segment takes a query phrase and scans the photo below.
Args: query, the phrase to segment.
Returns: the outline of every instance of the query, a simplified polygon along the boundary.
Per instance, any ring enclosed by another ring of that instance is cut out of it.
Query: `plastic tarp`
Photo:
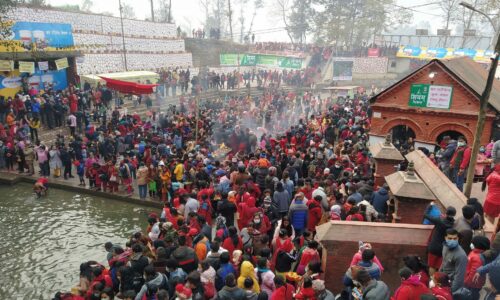
[[[102,79],[106,81],[106,86],[110,89],[126,94],[132,94],[139,95],[146,94],[150,94],[154,93],[153,88],[159,85],[155,84],[140,84],[138,83],[119,80],[103,77],[101,76]]]

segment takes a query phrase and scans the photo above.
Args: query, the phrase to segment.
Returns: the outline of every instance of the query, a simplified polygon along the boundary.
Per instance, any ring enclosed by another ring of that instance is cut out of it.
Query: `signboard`
[[[40,61],[42,62],[38,62],[38,68],[43,71],[45,71],[49,69],[49,66],[48,61]]]
[[[476,34],[476,30],[474,29],[464,29],[463,35],[466,36],[475,36]]]
[[[238,65],[238,55],[236,54],[220,54],[220,65],[229,65],[233,66]]]
[[[19,61],[19,72],[22,73],[27,73],[31,74],[35,72],[35,66],[34,62],[27,62]]]
[[[370,57],[379,57],[380,55],[380,48],[369,48],[367,52],[367,56]]]
[[[220,66],[238,66],[236,65],[244,66],[258,66],[274,68],[299,69],[302,69],[303,58],[279,56],[273,55],[249,54],[220,54]]]
[[[490,63],[490,58],[493,54],[493,50],[485,50],[465,48],[447,48],[435,47],[427,48],[429,47],[406,46],[400,46],[400,47],[397,53],[397,57],[406,58],[410,58],[426,60],[434,59],[453,58],[467,56],[471,58],[477,62]]]
[[[49,23],[23,22],[17,22],[13,25],[12,30],[14,36],[13,40],[21,41],[23,45],[28,46],[33,43],[35,43],[38,49],[44,49],[49,47],[56,48],[62,48],[73,47],[74,43],[71,24]]]
[[[447,29],[437,29],[437,35],[440,36],[449,36],[451,34],[451,30]]]
[[[69,67],[68,61],[67,58],[60,58],[62,59],[55,60],[55,63],[58,71],[59,70],[64,69]]]
[[[425,36],[429,35],[428,34],[428,29],[416,29],[416,35]]]
[[[0,60],[0,71],[12,71],[14,68],[14,61],[8,60]]]
[[[38,90],[46,88],[48,84],[55,90],[64,90],[68,86],[66,73],[66,69],[55,71],[49,71],[45,72],[37,69],[35,73],[28,80],[29,85],[34,87]]]
[[[333,80],[336,81],[348,81],[352,80],[353,68],[354,60],[351,58],[346,58],[342,59],[340,58],[336,58],[333,62]]]
[[[453,92],[453,87],[449,86],[436,85],[422,84],[412,84],[410,89],[410,93],[409,106],[412,107],[433,108],[444,109],[449,109],[451,105],[452,94]]]

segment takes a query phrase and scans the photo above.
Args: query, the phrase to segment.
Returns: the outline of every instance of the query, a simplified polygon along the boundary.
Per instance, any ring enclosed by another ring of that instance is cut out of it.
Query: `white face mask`
[[[472,250],[476,248],[474,246],[471,242],[470,247],[471,251]]]
[[[431,289],[435,287],[435,284],[433,280],[430,280],[429,284],[429,288],[431,288]]]

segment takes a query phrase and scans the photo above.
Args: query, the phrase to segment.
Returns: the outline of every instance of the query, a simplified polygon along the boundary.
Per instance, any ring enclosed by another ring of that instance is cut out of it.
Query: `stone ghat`
[[[73,30],[80,31],[114,35],[121,34],[121,27],[120,18],[95,14],[70,12],[57,10],[41,9],[30,8],[21,6],[9,12],[8,19],[15,21],[54,23],[63,23],[72,24]],[[128,35],[137,36],[144,36],[164,38],[173,38],[177,36],[176,24],[166,23],[157,23],[139,20],[123,19],[124,32]]]
[[[68,180],[53,178],[49,178],[49,194],[50,192],[50,188],[53,188],[78,193],[112,199],[130,203],[153,208],[163,208],[163,204],[159,201],[143,200],[139,200],[137,192],[133,195],[129,196],[125,193],[115,193],[113,194],[105,192],[88,189],[84,187],[78,186],[79,182],[76,175],[75,178]],[[38,178],[33,176],[20,175],[15,173],[0,171],[0,185],[12,185],[24,182],[25,183],[34,184]],[[37,173],[38,171],[38,166],[34,166]],[[137,186],[133,187],[137,191]]]
[[[171,68],[180,67],[185,68],[192,67],[192,53],[166,54],[154,54],[150,53],[146,54],[128,53],[127,56],[127,63],[128,71],[151,70],[155,70],[160,67],[164,68],[171,67]],[[86,54],[84,58],[83,62],[77,62],[77,71],[79,75],[109,73],[114,72],[125,71],[125,66],[123,58],[123,54],[117,53]]]

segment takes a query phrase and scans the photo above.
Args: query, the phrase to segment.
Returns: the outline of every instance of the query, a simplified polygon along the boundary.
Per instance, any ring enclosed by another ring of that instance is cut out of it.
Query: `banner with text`
[[[55,62],[57,70],[59,70],[64,69],[69,67],[68,60],[67,58],[60,58],[62,59],[55,60]]]
[[[220,66],[237,66],[238,64],[241,66],[257,66],[275,68],[298,69],[302,69],[303,59],[294,57],[288,57],[272,55],[252,54],[220,54]]]
[[[451,86],[436,85],[424,84],[412,84],[410,89],[410,93],[409,106],[412,107],[431,108],[446,109],[450,109],[453,92],[453,87]]]
[[[35,63],[33,62],[29,62],[19,61],[19,72],[22,73],[27,73],[31,74],[35,72]]]
[[[0,60],[0,71],[12,71],[14,68],[14,61],[8,60]]]
[[[334,58],[333,65],[333,78],[331,78],[335,81],[348,81],[352,80],[353,72],[354,59],[350,58]]]
[[[482,50],[466,48],[457,48],[459,49],[451,48],[428,47],[408,46],[400,46],[400,47],[397,53],[397,57],[406,58],[412,58],[416,59],[429,60],[434,59],[453,58],[458,57],[467,56],[473,59],[474,61],[488,63],[490,62],[490,58],[493,54],[493,50]]]

